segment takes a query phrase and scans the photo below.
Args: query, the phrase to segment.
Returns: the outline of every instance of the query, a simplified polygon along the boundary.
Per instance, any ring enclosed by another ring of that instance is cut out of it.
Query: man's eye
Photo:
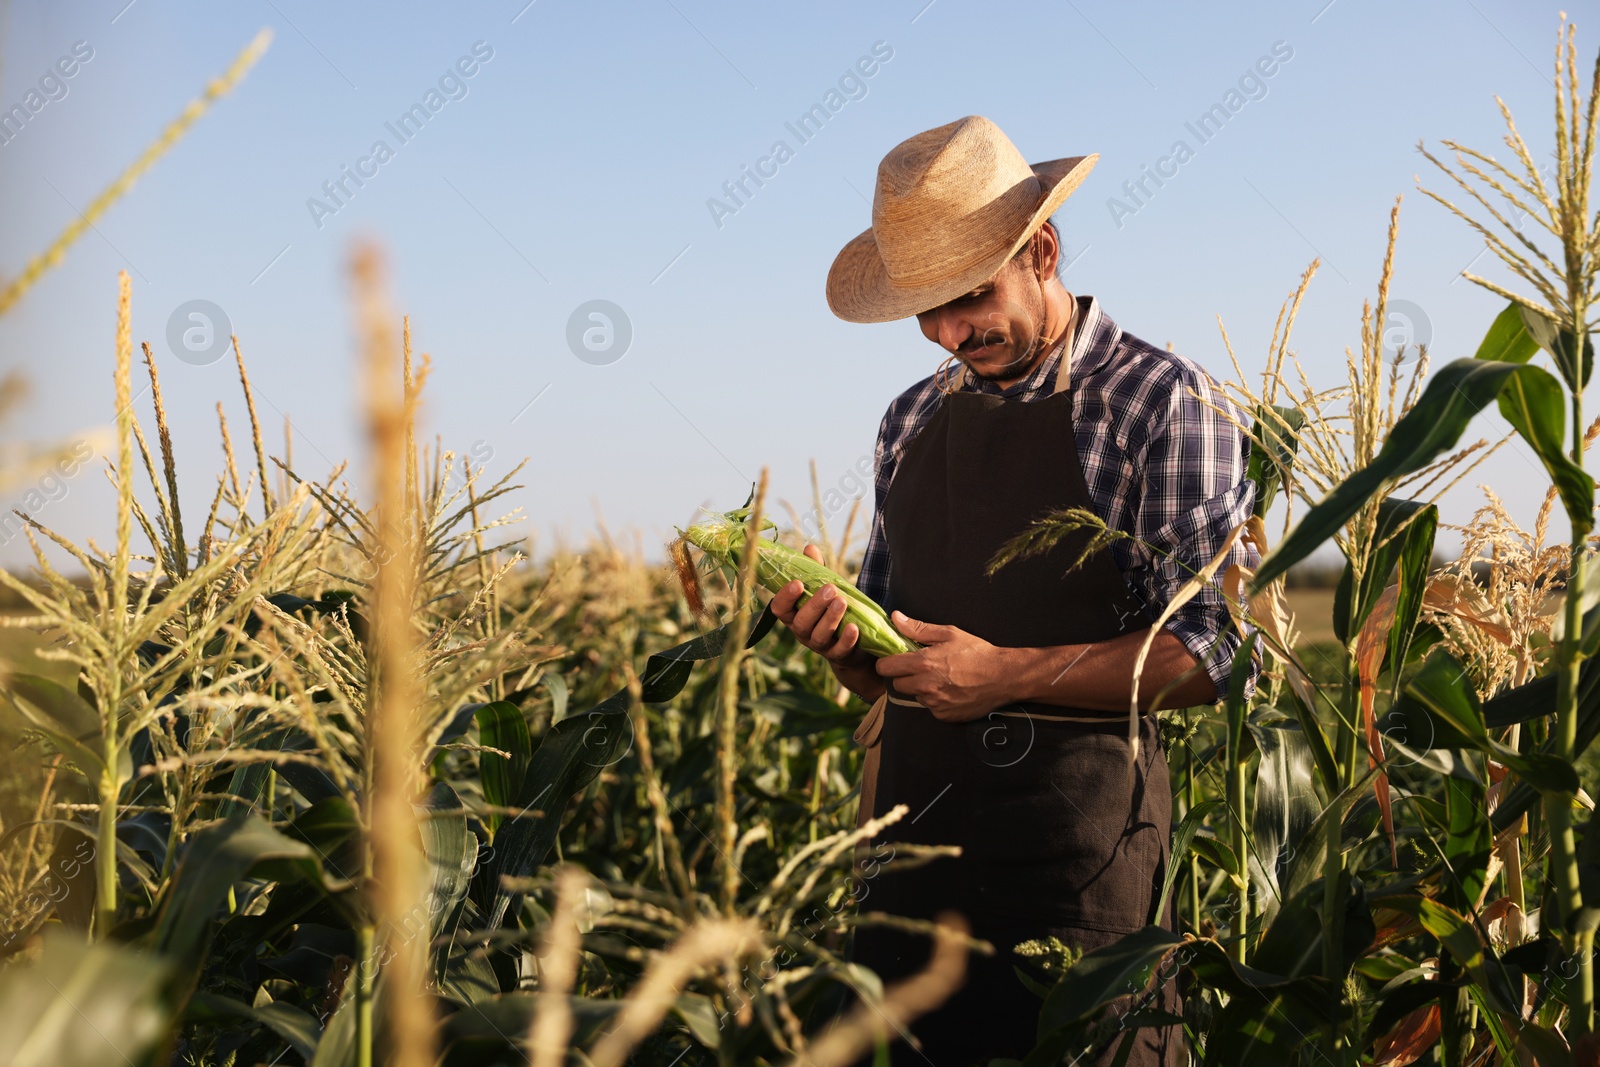
[[[972,292],[952,299],[942,306],[942,308],[955,308],[964,307],[979,302],[989,295],[990,290]]]

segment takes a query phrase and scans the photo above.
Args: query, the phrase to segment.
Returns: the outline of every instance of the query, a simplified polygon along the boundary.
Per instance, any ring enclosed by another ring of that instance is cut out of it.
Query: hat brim
[[[958,274],[938,282],[911,287],[895,285],[886,270],[870,228],[846,244],[830,267],[826,289],[829,306],[838,317],[851,322],[866,323],[890,321],[917,315],[955,299],[993,277],[1010,258],[1015,255],[1082,182],[1098,160],[1098,154],[1035,163],[1031,168],[1045,190],[1038,206],[1012,242]]]

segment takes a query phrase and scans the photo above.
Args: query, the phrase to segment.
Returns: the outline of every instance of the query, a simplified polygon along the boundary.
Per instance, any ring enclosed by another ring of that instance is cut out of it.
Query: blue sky
[[[1100,165],[1057,217],[1074,260],[1064,279],[1074,292],[1094,294],[1125,329],[1230,375],[1216,324],[1220,314],[1248,370],[1260,368],[1278,307],[1313,256],[1324,262],[1301,313],[1294,345],[1317,380],[1335,385],[1377,282],[1390,203],[1405,194],[1392,299],[1408,302],[1438,361],[1471,354],[1500,303],[1459,278],[1482,244],[1415,189],[1419,138],[1499,148],[1498,92],[1539,154],[1551,149],[1551,62],[1559,5],[1510,0],[1392,3],[1349,0],[1208,5],[950,0],[784,5],[668,0],[581,4],[568,0],[475,0],[453,4],[16,0],[4,9],[0,107],[12,107],[82,41],[94,53],[0,153],[0,276],[16,273],[265,25],[277,38],[257,67],[0,322],[0,360],[30,377],[34,397],[4,431],[15,440],[63,439],[111,420],[116,271],[133,275],[135,337],[157,348],[188,507],[204,508],[222,462],[213,407],[222,400],[238,440],[247,420],[228,359],[192,366],[167,349],[168,318],[190,300],[224,309],[250,363],[270,444],[293,416],[295,466],[317,478],[346,456],[363,469],[346,266],[353,240],[375,236],[388,251],[395,300],[435,367],[424,411],[427,429],[501,473],[524,456],[526,533],[582,541],[600,514],[653,552],[699,505],[737,506],[763,464],[771,467],[775,494],[803,506],[811,457],[825,486],[852,488],[886,403],[940,360],[912,322],[848,325],[828,312],[822,284],[838,247],[866,227],[877,161],[902,138],[970,113],[990,116],[1031,160],[1100,152]],[[1489,481],[1530,524],[1545,481],[1525,449],[1508,446],[1444,504],[1446,522],[1466,517]],[[109,491],[94,470],[75,476],[37,517],[77,539],[110,533]],[[632,334],[625,356],[609,362],[580,360],[567,341],[573,312],[594,299],[620,307]],[[707,205],[781,139],[794,151],[732,214]],[[1110,203],[1184,139],[1194,153],[1131,215]],[[1266,58],[1273,75],[1245,81],[1237,114],[1203,145],[1187,128]],[[1568,2],[1585,70],[1600,46],[1597,4]],[[805,144],[786,127],[836,88],[843,104]],[[403,143],[388,127],[433,89],[439,109]],[[370,175],[333,200],[322,189],[348,167]],[[1486,416],[1474,434],[1497,435],[1504,425]],[[0,563],[21,560],[16,542],[0,547]]]

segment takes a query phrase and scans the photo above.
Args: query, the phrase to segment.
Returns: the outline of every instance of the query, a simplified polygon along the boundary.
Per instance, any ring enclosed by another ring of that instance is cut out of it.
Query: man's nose
[[[959,316],[948,312],[940,312],[937,321],[938,343],[948,351],[955,352],[972,337],[974,331],[972,325]]]

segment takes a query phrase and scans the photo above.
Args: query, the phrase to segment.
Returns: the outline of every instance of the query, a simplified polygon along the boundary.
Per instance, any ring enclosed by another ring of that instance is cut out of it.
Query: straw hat
[[[870,229],[850,241],[837,256],[827,278],[827,299],[836,316],[851,322],[882,322],[915,315],[951,301],[993,277],[1080,184],[1100,157],[1093,155],[1054,160],[1030,166],[1008,137],[987,117],[970,116],[908,138],[888,153],[879,166]]]

